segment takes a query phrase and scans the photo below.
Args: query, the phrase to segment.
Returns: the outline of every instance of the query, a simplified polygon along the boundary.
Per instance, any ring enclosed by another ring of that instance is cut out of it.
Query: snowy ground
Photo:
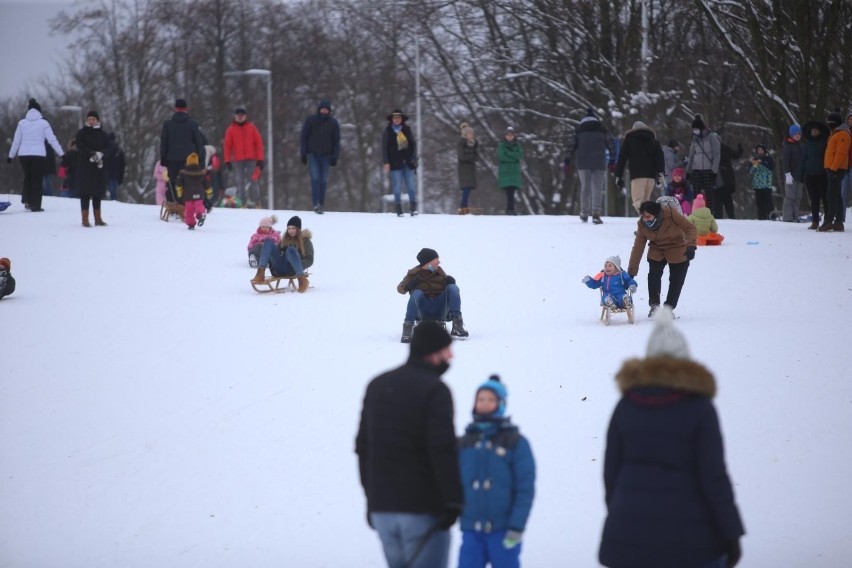
[[[46,213],[29,214],[16,204],[0,216],[0,256],[10,256],[19,289],[0,303],[0,568],[182,567],[378,567],[384,564],[377,536],[366,525],[353,445],[363,391],[371,377],[404,361],[408,348],[398,342],[406,299],[394,289],[422,246],[436,248],[448,273],[458,278],[470,341],[454,344],[456,360],[445,378],[455,395],[457,432],[468,422],[475,386],[498,371],[510,389],[508,410],[532,442],[538,465],[537,495],[522,553],[525,567],[595,567],[603,518],[602,463],[605,428],[618,396],[612,377],[626,357],[643,355],[648,334],[645,262],[638,278],[640,314],[633,327],[620,315],[608,329],[598,322],[597,293],[580,284],[581,276],[595,273],[609,254],[628,258],[636,220],[606,217],[604,226],[582,225],[576,217],[490,217],[429,215],[400,219],[389,214],[301,213],[304,227],[313,230],[316,258],[308,294],[258,295],[250,287],[244,246],[264,211],[215,210],[204,227],[191,233],[180,222],[162,223],[155,207],[105,203],[106,228],[80,228],[78,201],[45,198]],[[742,567],[837,568],[852,558],[852,500],[848,487],[852,471],[850,316],[852,312],[850,234],[815,234],[803,225],[752,221],[722,221],[723,247],[698,249],[677,311],[695,358],[715,372],[729,467],[746,527]],[[294,213],[279,210],[280,226]]]

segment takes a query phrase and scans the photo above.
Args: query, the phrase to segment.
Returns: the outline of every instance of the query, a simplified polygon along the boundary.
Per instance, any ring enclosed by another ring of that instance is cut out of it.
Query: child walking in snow
[[[666,195],[674,197],[679,202],[682,213],[688,216],[692,210],[693,192],[691,186],[685,179],[684,168],[674,168],[672,171],[672,182],[667,186]]]
[[[536,468],[530,444],[505,414],[507,390],[497,375],[493,375],[476,390],[472,422],[467,427],[465,433],[459,440],[459,464],[464,492],[465,506],[460,518],[462,544],[459,553],[459,568],[484,568],[488,563],[493,568],[515,568],[520,565],[521,541],[534,499]]]
[[[604,269],[593,277],[587,275],[583,277],[582,282],[589,288],[594,289],[603,288],[601,304],[611,307],[623,308],[627,307],[631,301],[627,294],[628,290],[631,294],[636,293],[637,283],[629,274],[622,270],[619,255],[614,255],[606,259]]]
[[[212,191],[207,180],[205,169],[200,165],[198,153],[193,152],[186,158],[186,166],[180,170],[176,180],[177,194],[178,200],[182,199],[185,210],[185,221],[189,230],[194,230],[196,224],[201,227],[206,219],[206,210],[204,202],[205,196],[208,200],[212,199]]]
[[[280,243],[281,237],[280,233],[272,228],[274,224],[276,224],[278,219],[276,215],[262,218],[255,233],[253,233],[248,244],[249,263],[252,268],[257,268],[262,248],[264,241],[269,240],[276,244]]]
[[[724,239],[723,235],[718,234],[718,225],[710,209],[706,207],[704,197],[699,194],[695,199],[693,203],[693,213],[687,217],[696,227],[697,234],[696,241],[696,245],[720,245]]]
[[[763,144],[758,144],[754,150],[754,154],[751,159],[751,166],[749,171],[752,179],[752,188],[755,192],[757,215],[758,220],[769,220],[769,215],[773,208],[773,203],[772,196],[774,160],[769,154],[767,147]]]

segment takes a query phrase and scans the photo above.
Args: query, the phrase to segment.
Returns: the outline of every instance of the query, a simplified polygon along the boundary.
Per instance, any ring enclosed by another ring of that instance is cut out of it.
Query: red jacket
[[[230,124],[225,133],[224,146],[224,160],[226,164],[234,161],[251,160],[264,160],[264,154],[263,142],[260,133],[254,124],[247,120],[241,123],[234,121]]]

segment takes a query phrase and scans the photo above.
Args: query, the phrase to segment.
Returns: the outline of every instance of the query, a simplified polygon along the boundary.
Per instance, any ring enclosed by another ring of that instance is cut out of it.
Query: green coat
[[[692,214],[688,216],[688,219],[695,225],[698,235],[707,235],[709,232],[718,233],[718,225],[709,208],[705,207],[701,207],[701,208],[694,210]]]
[[[511,143],[504,140],[498,144],[497,154],[499,163],[498,172],[498,184],[501,189],[509,187],[522,188],[522,176],[521,161],[524,155],[523,149],[516,140]]]

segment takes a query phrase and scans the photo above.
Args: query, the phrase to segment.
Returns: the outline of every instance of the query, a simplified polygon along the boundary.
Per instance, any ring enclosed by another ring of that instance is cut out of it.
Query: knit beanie
[[[647,128],[647,126],[644,122],[640,121],[635,121],[633,124],[632,129],[636,129]]]
[[[277,216],[273,214],[273,215],[262,218],[259,223],[258,227],[264,227],[271,228],[275,224],[276,224],[278,220]]]
[[[477,389],[476,394],[483,390],[489,390],[494,393],[498,400],[498,407],[496,411],[488,416],[502,417],[505,413],[507,398],[507,390],[504,384],[500,381],[500,377],[496,374],[492,374],[489,379],[480,385]],[[474,409],[474,416],[482,416],[476,414]]]
[[[702,131],[706,129],[705,123],[704,123],[702,115],[696,114],[690,128],[701,130]]]
[[[788,132],[790,137],[792,138],[797,134],[801,135],[802,131],[800,126],[796,124],[794,124],[789,127]]]
[[[416,258],[420,266],[424,265],[439,257],[438,253],[433,249],[428,248],[424,248],[417,254]]]
[[[700,208],[706,207],[705,199],[703,195],[704,194],[698,194],[694,199],[692,205],[693,210],[696,210]]]
[[[236,109],[235,107],[234,114],[237,115],[241,114],[243,115],[247,114],[246,109],[243,107],[237,107]]]
[[[674,318],[672,310],[669,306],[663,305],[655,315],[654,320],[654,327],[648,341],[646,357],[669,357],[679,359],[690,359],[690,353],[684,335],[674,327]]]
[[[195,166],[199,165],[199,157],[197,153],[193,152],[187,156],[186,163],[187,166]]]
[[[586,117],[598,118],[597,117],[594,108],[590,107],[588,107],[586,113]]]
[[[11,262],[9,258],[0,258],[0,266],[8,272],[10,272],[11,268]]]
[[[420,323],[415,327],[410,345],[410,358],[422,358],[433,353],[435,353],[450,345],[452,341],[444,326],[437,322],[427,321]]]
[[[178,98],[175,102],[175,110],[180,111],[186,111],[188,107],[186,100],[182,98]]]
[[[614,256],[607,257],[605,262],[611,262],[618,270],[620,273],[622,270],[621,265],[621,261],[620,256],[616,255],[612,255]]]
[[[827,117],[826,121],[830,128],[835,129],[840,125],[842,120],[840,112],[835,111],[835,112],[830,113]]]
[[[685,177],[685,172],[683,168],[677,167],[679,168],[674,168],[672,171],[672,177],[677,176],[679,176],[682,181]]]
[[[41,107],[39,103],[37,102],[35,98],[32,98],[28,100],[28,105],[27,110],[34,109],[38,111],[41,112]]]
[[[300,217],[298,216],[293,216],[288,220],[287,224],[288,228],[289,226],[293,226],[301,230],[302,226],[302,222]]]
[[[91,110],[87,112],[86,118],[93,117],[99,121],[100,121],[99,115],[96,110]]]

